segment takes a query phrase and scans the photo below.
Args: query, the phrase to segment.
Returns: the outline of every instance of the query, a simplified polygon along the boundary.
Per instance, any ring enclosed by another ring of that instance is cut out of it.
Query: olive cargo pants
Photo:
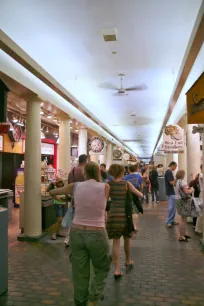
[[[100,231],[88,230],[84,230],[72,228],[70,234],[71,259],[72,265],[72,275],[74,286],[74,297],[76,306],[85,306],[88,300],[91,301],[97,301],[102,293],[104,288],[106,278],[108,274],[110,269],[111,259],[109,247],[107,234],[105,229]],[[90,284],[90,263],[92,263],[94,274],[94,276]]]

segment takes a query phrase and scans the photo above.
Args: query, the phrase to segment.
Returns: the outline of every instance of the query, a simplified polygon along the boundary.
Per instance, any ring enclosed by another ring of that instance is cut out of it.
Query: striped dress
[[[108,213],[107,230],[109,239],[118,239],[122,236],[128,237],[130,236],[127,230],[127,223],[125,209],[125,205],[127,189],[127,182],[123,181],[117,182],[113,181],[107,182],[110,186],[110,194],[111,202],[110,209]]]

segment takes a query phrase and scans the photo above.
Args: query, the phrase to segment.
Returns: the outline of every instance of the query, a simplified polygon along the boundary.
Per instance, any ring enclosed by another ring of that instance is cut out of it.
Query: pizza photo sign
[[[91,138],[91,140],[89,142],[89,147],[91,151],[90,153],[94,153],[96,154],[102,152],[104,148],[104,141],[100,138],[96,136],[96,137]]]

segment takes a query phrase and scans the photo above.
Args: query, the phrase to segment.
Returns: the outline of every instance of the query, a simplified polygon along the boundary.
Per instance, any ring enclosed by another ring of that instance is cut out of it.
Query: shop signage
[[[54,144],[42,143],[41,144],[41,154],[46,155],[54,155]]]
[[[183,153],[184,151],[184,131],[180,126],[176,125],[168,125],[170,126],[166,126],[163,137],[164,154],[165,153]]]
[[[113,154],[114,160],[121,160],[122,158],[122,154],[121,150],[117,149],[113,151]]]
[[[187,116],[188,124],[204,124],[204,73],[202,73],[200,77],[198,79],[188,91],[186,95],[187,95]]]
[[[3,137],[4,136],[0,135],[0,151],[3,151]]]
[[[130,154],[126,153],[123,154],[123,159],[126,161],[130,160]]]
[[[101,138],[96,136],[96,137],[91,138],[91,140],[89,142],[89,146],[90,150],[89,154],[104,154],[103,150],[104,148],[104,142]]]
[[[54,144],[42,143],[41,144],[41,154],[46,155],[54,155]],[[23,142],[23,153],[25,153],[25,139]]]

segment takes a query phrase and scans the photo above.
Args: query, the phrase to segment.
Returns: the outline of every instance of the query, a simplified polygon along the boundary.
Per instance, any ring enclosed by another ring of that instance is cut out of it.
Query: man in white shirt
[[[201,216],[197,218],[196,226],[195,231],[198,235],[202,235],[203,229],[203,218],[204,216]],[[199,174],[199,178],[200,194],[200,199],[203,200],[203,194],[204,190],[203,179],[202,166],[201,164],[200,170],[201,168],[201,172]]]

